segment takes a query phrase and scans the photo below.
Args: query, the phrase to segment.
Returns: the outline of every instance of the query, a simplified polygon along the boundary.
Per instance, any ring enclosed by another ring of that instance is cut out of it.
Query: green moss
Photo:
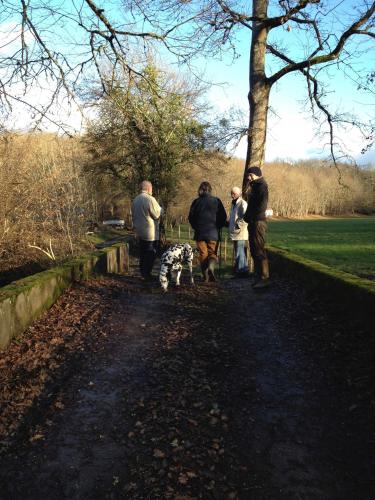
[[[375,283],[327,266],[318,262],[310,260],[304,257],[276,248],[270,247],[268,250],[271,262],[271,274],[273,269],[277,270],[282,274],[288,275],[304,283],[306,289],[314,293],[316,297],[323,298],[330,306],[335,308],[340,315],[347,315],[351,319],[355,318],[362,323],[368,325],[372,322],[373,311],[375,306]]]
[[[0,325],[0,349],[6,348],[12,338],[18,337],[42,312],[48,309],[71,283],[89,278],[92,274],[99,274],[107,269],[106,265],[111,265],[110,271],[116,272],[119,267],[118,262],[121,244],[92,252],[43,272],[38,273],[3,287],[0,292],[0,307],[3,319]]]
[[[92,234],[88,235],[87,236],[87,240],[91,243],[95,245],[109,240],[118,237],[132,236],[127,230],[111,228],[107,228]]]
[[[316,261],[314,261],[288,251],[273,247],[268,247],[268,251],[275,256],[279,256],[285,260],[296,263],[305,268],[307,272],[314,272],[322,275],[335,281],[342,282],[349,286],[357,287],[375,295],[375,283],[371,281],[345,272],[338,269],[335,269]]]
[[[79,270],[83,268],[89,260],[105,258],[108,252],[113,251],[114,247],[118,248],[123,244],[119,243],[117,244],[103,249],[90,252],[84,255],[66,262],[50,269],[27,277],[10,284],[0,289],[0,300],[2,299],[9,298],[19,293],[27,291],[35,286],[55,277],[60,281],[69,281],[71,277],[72,269],[76,268]]]

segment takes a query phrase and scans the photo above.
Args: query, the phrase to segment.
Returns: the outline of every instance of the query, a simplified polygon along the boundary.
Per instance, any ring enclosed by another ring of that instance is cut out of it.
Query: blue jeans
[[[247,249],[247,240],[240,240],[236,241],[233,241],[235,256],[235,273],[244,273],[248,272]]]

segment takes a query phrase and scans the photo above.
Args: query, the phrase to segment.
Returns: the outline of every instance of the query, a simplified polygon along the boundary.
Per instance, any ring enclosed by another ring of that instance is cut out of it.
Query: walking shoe
[[[249,274],[249,277],[251,281],[251,286],[253,286],[259,282],[261,278],[259,277],[261,276],[254,274],[256,273],[253,273]]]
[[[146,282],[151,282],[156,281],[157,278],[153,276],[150,274],[148,275],[142,275],[141,279]]]
[[[216,281],[215,275],[214,273],[216,261],[215,259],[209,259],[208,266],[208,272],[210,279],[210,281]]]
[[[254,290],[258,290],[266,288],[270,285],[270,279],[268,278],[264,279],[261,279],[254,284],[252,286]]]

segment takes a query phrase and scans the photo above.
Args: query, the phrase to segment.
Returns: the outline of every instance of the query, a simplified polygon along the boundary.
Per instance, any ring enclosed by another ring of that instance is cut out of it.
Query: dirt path
[[[375,463],[374,428],[374,343],[368,330],[340,319],[323,304],[314,301],[297,286],[279,279],[267,293],[254,294],[248,280],[228,280],[220,284],[187,286],[163,295],[156,284],[145,285],[135,277],[113,277],[80,285],[66,293],[21,343],[13,345],[0,361],[0,375],[5,382],[1,395],[0,432],[2,451],[0,458],[0,499],[13,499],[176,499],[210,498],[227,499],[341,499],[369,500],[375,497],[373,473]]]

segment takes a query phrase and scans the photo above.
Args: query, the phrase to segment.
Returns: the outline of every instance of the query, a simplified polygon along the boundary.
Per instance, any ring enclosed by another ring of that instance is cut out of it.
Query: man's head
[[[235,186],[231,188],[231,194],[232,200],[235,200],[239,198],[241,194],[241,189],[239,187]]]
[[[141,191],[146,192],[151,195],[152,195],[152,183],[149,181],[146,180],[141,182]]]
[[[262,172],[260,168],[261,167],[252,166],[254,167],[249,167],[246,172],[247,175],[247,179],[251,182],[253,182],[259,178],[262,177]]]

